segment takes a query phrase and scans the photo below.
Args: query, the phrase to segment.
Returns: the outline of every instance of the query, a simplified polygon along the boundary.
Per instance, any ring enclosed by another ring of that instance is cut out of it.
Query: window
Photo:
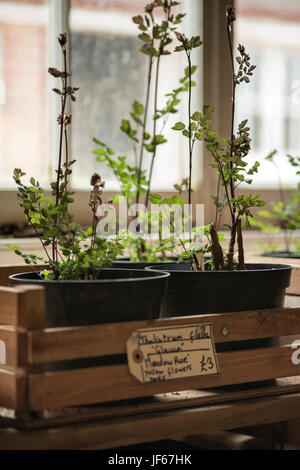
[[[277,178],[276,169],[264,159],[273,149],[278,149],[278,161],[282,182],[287,187],[294,187],[298,179],[284,155],[289,154],[295,155],[300,153],[300,102],[299,98],[300,76],[300,5],[298,0],[290,0],[283,2],[276,0],[236,0],[238,20],[235,25],[235,39],[237,44],[242,43],[251,56],[252,63],[258,65],[250,85],[241,84],[238,88],[238,119],[241,120],[248,116],[251,129],[252,147],[251,159],[260,161],[261,165],[259,172],[254,178],[254,184],[261,188],[276,187]]]
[[[132,145],[128,139],[120,130],[121,119],[130,117],[131,104],[136,99],[144,104],[145,99],[148,64],[147,56],[139,52],[142,43],[137,37],[137,28],[130,19],[133,15],[142,14],[146,2],[131,0],[103,2],[72,0],[70,14],[73,82],[80,87],[78,99],[73,108],[72,144],[73,152],[78,164],[74,167],[73,184],[76,188],[86,188],[91,174],[97,169],[105,179],[109,189],[118,189],[117,184],[110,170],[103,164],[96,163],[92,151],[95,146],[91,140],[94,136],[114,149],[118,155],[127,155],[133,165],[137,165]],[[153,189],[172,190],[175,183],[180,181],[185,174],[187,159],[181,155],[186,151],[180,135],[171,130],[171,126],[180,118],[175,114],[163,129],[168,142],[158,148],[157,164],[154,168]],[[159,108],[164,107],[166,94],[177,88],[186,66],[184,54],[174,54],[164,57],[161,62],[159,97]],[[191,29],[192,14],[191,1],[186,1],[183,6],[183,10],[188,5],[188,22],[184,24],[185,31]],[[145,169],[150,167],[150,153],[144,156]],[[150,118],[154,103],[150,103]],[[194,60],[199,61],[196,53]]]
[[[88,190],[90,175],[97,169],[106,180],[108,189],[117,190],[117,184],[112,174],[104,165],[97,163],[92,152],[95,147],[92,140],[94,136],[105,142],[120,155],[127,155],[135,163],[133,151],[129,141],[120,130],[121,119],[129,117],[132,102],[136,99],[144,102],[147,59],[139,50],[142,43],[137,37],[137,28],[130,19],[143,11],[147,1],[135,0],[0,0],[0,189],[15,189],[12,174],[14,167],[21,167],[28,175],[34,175],[45,187],[53,176],[57,152],[58,127],[56,121],[59,110],[59,98],[50,90],[58,83],[46,73],[49,66],[60,67],[60,53],[56,38],[62,27],[70,29],[72,84],[80,88],[77,101],[72,107],[73,121],[71,132],[72,155],[76,160],[72,183],[74,188]],[[171,130],[172,124],[184,116],[174,115],[163,131],[170,142],[161,146],[157,158],[159,165],[154,170],[154,189],[171,190],[184,175],[188,159],[182,156],[186,149],[178,133]],[[165,102],[165,94],[177,87],[186,65],[184,54],[173,54],[162,61],[159,106]],[[182,29],[189,35],[194,21],[197,26],[197,34],[201,33],[193,15],[196,10],[199,15],[201,1],[196,8],[191,0],[185,0],[182,9],[189,12]],[[202,54],[195,53],[194,62],[199,63]],[[145,167],[149,166],[150,161],[145,155]],[[196,80],[201,81],[201,69]]]
[[[15,167],[21,167],[27,172],[35,175],[43,182],[47,181],[48,171],[48,159],[46,85],[45,72],[47,60],[46,51],[46,33],[47,15],[46,0],[24,1],[0,1],[0,8],[0,188],[13,187],[12,172]]]

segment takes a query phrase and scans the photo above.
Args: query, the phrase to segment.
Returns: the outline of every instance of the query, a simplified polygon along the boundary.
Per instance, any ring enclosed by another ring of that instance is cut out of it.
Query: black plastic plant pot
[[[83,325],[133,321],[158,318],[162,302],[166,291],[169,274],[161,272],[154,272],[142,270],[115,269],[107,268],[102,271],[97,280],[91,281],[76,280],[64,281],[50,281],[42,280],[37,272],[30,272],[12,275],[10,278],[14,284],[36,284],[45,287],[46,303],[46,327],[78,326]]]
[[[162,272],[154,272],[143,270],[107,269],[102,270],[98,280],[92,281],[49,281],[41,280],[38,272],[32,272],[13,275],[9,277],[15,285],[24,284],[33,284],[45,287],[46,303],[46,327],[61,327],[135,321],[159,318],[162,302],[167,289],[167,284],[170,274]],[[117,356],[109,356],[47,363],[44,367],[44,371],[71,369],[126,363],[126,354]]]
[[[284,302],[285,292],[290,282],[292,266],[275,264],[246,264],[247,270],[221,271],[207,271],[193,272],[190,267],[164,264],[164,271],[171,274],[168,284],[168,289],[162,309],[162,317],[216,313],[222,313],[255,309],[282,307]],[[152,266],[145,269],[155,271],[158,267]]]
[[[161,318],[191,315],[221,313],[259,309],[280,308],[284,305],[285,291],[290,282],[292,266],[276,264],[246,264],[247,270],[194,272],[181,266],[165,265],[163,270],[171,274],[168,283],[168,290],[161,311]],[[257,340],[222,344],[217,345],[217,352],[238,349],[246,349],[254,347],[264,347],[271,342],[267,340]],[[145,269],[155,271],[157,267],[153,266]]]
[[[261,256],[268,257],[294,259],[300,259],[300,252],[296,252],[278,251],[272,251],[268,252],[264,252]]]

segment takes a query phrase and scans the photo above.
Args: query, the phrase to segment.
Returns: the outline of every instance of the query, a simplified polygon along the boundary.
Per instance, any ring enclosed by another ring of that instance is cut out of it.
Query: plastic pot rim
[[[235,275],[243,273],[267,272],[271,272],[283,270],[288,270],[293,269],[292,265],[285,264],[259,263],[246,263],[246,267],[249,266],[253,267],[253,269],[239,270],[238,269],[234,270],[227,270],[195,271],[179,269],[172,269],[172,267],[164,267],[164,272],[181,273],[189,273],[201,275],[202,274],[206,274],[211,275],[221,273],[229,273]],[[159,271],[155,265],[151,265],[145,268],[146,271]]]
[[[133,272],[132,277],[126,278],[119,277],[112,279],[107,279],[85,280],[55,280],[33,279],[26,279],[26,275],[28,276],[42,271],[34,271],[30,272],[26,272],[22,273],[14,274],[8,277],[13,281],[22,281],[22,283],[38,283],[50,285],[57,284],[61,285],[80,284],[109,284],[122,283],[145,282],[148,280],[158,280],[170,277],[170,273],[162,271],[156,272],[153,276],[149,275],[145,275],[144,277],[135,277]],[[137,269],[133,270],[129,269],[117,268],[104,268],[103,271],[111,271],[123,273],[127,271],[132,271],[145,274],[151,273],[155,270]],[[20,278],[20,276],[25,276],[24,278]]]

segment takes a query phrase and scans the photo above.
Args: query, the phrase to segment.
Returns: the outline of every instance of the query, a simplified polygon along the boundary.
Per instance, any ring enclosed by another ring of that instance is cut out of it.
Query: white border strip
[[[46,25],[48,18],[48,4],[46,1],[44,5],[22,5],[17,3],[5,2],[1,2],[0,15],[0,23],[23,25]]]
[[[124,35],[136,35],[137,31],[137,26],[133,23],[129,14],[125,13],[109,11],[101,11],[97,12],[76,8],[70,8],[70,28],[72,32],[81,32],[100,33]]]

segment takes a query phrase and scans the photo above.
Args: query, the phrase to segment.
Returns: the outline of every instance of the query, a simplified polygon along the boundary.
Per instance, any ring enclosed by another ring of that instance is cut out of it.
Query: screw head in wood
[[[229,326],[225,325],[222,330],[223,337],[224,336],[228,336],[230,334],[230,330]]]

